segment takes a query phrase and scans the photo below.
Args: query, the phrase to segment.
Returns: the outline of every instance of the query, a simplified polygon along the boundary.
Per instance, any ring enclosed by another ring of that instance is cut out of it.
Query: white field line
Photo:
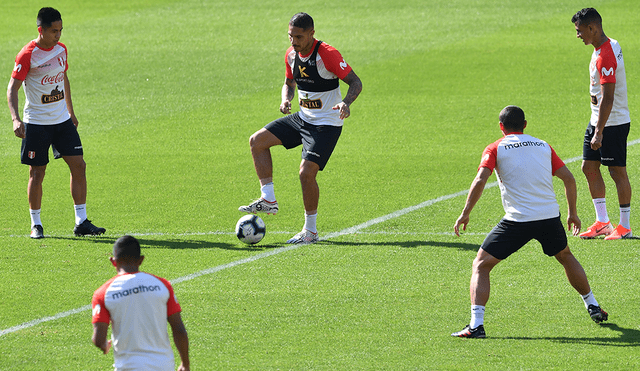
[[[343,230],[342,231],[330,233],[320,239],[324,240],[358,232],[363,229],[409,213],[437,203],[443,201],[457,197],[467,195],[468,190],[464,190],[455,193],[428,200],[416,205],[402,209]],[[201,276],[211,274],[230,268],[288,251],[296,249],[303,245],[291,245],[286,247],[275,249],[233,262],[203,270],[198,272],[177,278],[170,282],[174,284],[192,280]],[[90,310],[91,305],[86,305],[81,307],[60,313],[49,317],[45,317],[31,321],[9,328],[0,331],[0,337],[4,335],[35,326],[42,323],[67,317],[74,314]],[[581,156],[568,159],[563,162],[567,163],[579,161],[583,158]],[[497,186],[498,181],[486,184],[485,189]],[[194,233],[193,235],[222,234],[221,232],[209,232],[207,233]],[[640,143],[640,138],[627,143],[630,146]],[[147,234],[143,233],[141,235],[156,235],[152,233]],[[191,235],[193,234],[179,234],[182,235]]]

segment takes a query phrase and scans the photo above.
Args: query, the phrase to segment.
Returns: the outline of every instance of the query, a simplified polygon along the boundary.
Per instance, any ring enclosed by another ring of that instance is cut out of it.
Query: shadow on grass
[[[352,246],[397,246],[405,248],[435,247],[455,248],[462,250],[466,250],[477,251],[480,245],[476,244],[450,242],[428,241],[413,241],[391,242],[364,242],[342,241],[321,240],[319,244]]]
[[[610,346],[621,347],[636,347],[640,346],[640,330],[624,328],[612,323],[601,324],[601,326],[613,331],[617,331],[621,333],[619,337],[614,338],[604,337],[593,337],[589,338],[573,337],[541,337],[537,338],[531,337],[491,337],[494,339],[517,340],[549,340],[560,343],[571,344],[584,344]]]
[[[219,249],[245,251],[260,251],[271,248],[283,247],[279,245],[263,245],[259,244],[255,245],[235,244],[231,243],[206,241],[191,239],[158,239],[158,240],[142,238],[138,236],[133,236],[138,239],[142,248],[186,249]],[[51,237],[51,239],[75,241],[81,241],[91,243],[104,244],[112,246],[119,237],[86,236],[88,237]]]

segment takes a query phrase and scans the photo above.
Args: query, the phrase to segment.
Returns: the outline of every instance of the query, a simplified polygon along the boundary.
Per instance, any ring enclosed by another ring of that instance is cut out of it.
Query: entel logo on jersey
[[[612,67],[609,69],[608,70],[603,67],[602,66],[602,70],[601,70],[603,75],[605,76],[609,76],[613,74],[613,67]]]

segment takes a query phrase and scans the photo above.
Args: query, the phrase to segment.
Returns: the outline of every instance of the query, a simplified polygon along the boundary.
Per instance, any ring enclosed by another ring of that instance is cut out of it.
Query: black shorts
[[[516,222],[503,219],[497,224],[487,236],[480,247],[482,249],[497,259],[505,259],[533,239],[537,240],[542,246],[544,253],[549,256],[554,256],[567,247],[567,240],[566,233],[559,216],[555,218],[529,222]]]
[[[595,127],[590,124],[587,127],[584,138],[583,149],[583,160],[590,161],[597,161],[606,166],[618,166],[625,167],[627,155],[627,139],[630,129],[630,123],[627,124],[605,127],[603,133],[602,146],[597,150],[592,150],[590,144],[594,134]]]
[[[80,138],[76,128],[71,119],[62,123],[54,125],[37,125],[25,123],[25,137],[22,141],[21,154],[21,163],[32,166],[43,166],[49,163],[48,155],[50,146],[52,147],[55,160],[64,156],[70,156],[83,155],[83,150]]]
[[[327,163],[336,145],[342,131],[342,127],[326,125],[312,125],[302,120],[297,112],[271,122],[264,127],[278,138],[286,149],[290,149],[303,144],[302,155],[302,159],[310,161],[319,165],[319,170],[323,170]]]

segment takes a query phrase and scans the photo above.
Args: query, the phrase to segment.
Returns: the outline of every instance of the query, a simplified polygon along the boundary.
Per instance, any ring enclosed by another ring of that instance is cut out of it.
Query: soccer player
[[[175,370],[175,362],[167,331],[167,322],[171,326],[174,342],[181,358],[180,371],[190,370],[188,334],[181,318],[181,308],[175,296],[171,284],[164,279],[138,270],[144,258],[141,254],[139,241],[131,236],[123,236],[116,241],[113,247],[113,255],[110,259],[118,274],[95,291],[92,300],[92,317],[93,329],[92,342],[106,354],[113,343],[114,353],[114,366],[116,370]],[[112,323],[112,340],[107,341],[108,323]]]
[[[592,45],[594,49],[589,67],[590,75],[591,117],[584,137],[582,170],[586,177],[596,214],[596,221],[579,237],[588,238],[605,235],[605,240],[611,240],[632,237],[630,222],[630,206],[632,191],[626,168],[627,140],[630,128],[630,116],[627,101],[627,87],[624,60],[621,48],[618,42],[605,36],[602,26],[602,18],[594,8],[583,8],[572,17],[578,37],[587,45]],[[608,217],[605,199],[605,185],[600,169],[601,165],[607,166],[611,177],[615,183],[618,195],[620,217],[618,226],[614,229]]]
[[[523,110],[516,106],[507,106],[499,114],[499,124],[504,137],[485,147],[477,174],[470,188],[464,209],[454,225],[455,234],[460,236],[460,225],[465,231],[471,211],[481,196],[486,183],[494,168],[498,178],[505,215],[487,236],[481,246],[473,263],[470,285],[471,311],[471,322],[462,330],[451,335],[457,337],[485,338],[484,314],[490,291],[490,273],[492,268],[518,250],[532,239],[539,241],[545,254],[556,258],[563,266],[569,282],[581,296],[592,320],[598,323],[607,320],[608,314],[601,309],[592,292],[583,268],[569,249],[551,179],[556,176],[563,181],[568,205],[568,228],[577,236],[581,226],[576,207],[577,193],[575,179],[563,162],[546,142],[522,133],[527,124]]]
[[[63,27],[60,13],[53,8],[47,7],[40,9],[37,17],[38,37],[27,44],[17,55],[7,92],[8,105],[12,117],[14,134],[22,139],[21,162],[29,166],[28,196],[31,218],[31,238],[39,239],[45,237],[40,216],[42,196],[42,185],[48,161],[49,146],[53,148],[54,158],[63,158],[70,169],[70,188],[75,210],[75,221],[74,234],[78,236],[103,234],[106,229],[97,227],[87,219],[86,206],[87,187],[86,180],[86,164],[83,158],[83,148],[77,130],[78,121],[74,113],[67,71],[68,67],[66,46],[59,41]],[[24,107],[24,122],[20,117],[18,106],[18,91],[24,85],[26,100]]]
[[[323,170],[336,145],[341,132],[344,119],[350,116],[350,106],[362,91],[362,84],[359,78],[335,48],[314,38],[314,23],[312,17],[305,13],[297,13],[290,19],[288,32],[291,45],[286,52],[285,59],[286,66],[285,81],[282,90],[280,111],[288,115],[272,122],[253,134],[250,139],[250,146],[254,164],[261,187],[261,197],[250,205],[239,207],[240,211],[251,213],[263,212],[274,215],[279,210],[274,191],[270,148],[280,144],[289,150],[302,144],[302,159],[299,170],[305,213],[305,221],[302,231],[286,242],[296,244],[318,242],[318,236],[316,222],[319,199],[319,189],[316,179],[318,171]],[[289,114],[297,85],[300,111]],[[345,97],[341,98],[339,79],[350,86]]]

